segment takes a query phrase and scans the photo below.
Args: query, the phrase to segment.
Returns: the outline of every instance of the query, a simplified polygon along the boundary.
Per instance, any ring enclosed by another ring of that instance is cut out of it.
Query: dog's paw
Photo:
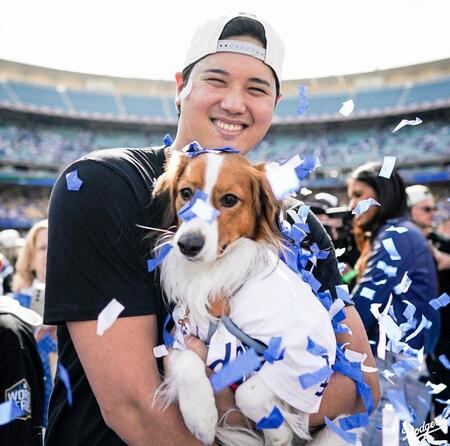
[[[216,429],[218,421],[218,412],[215,403],[213,391],[207,380],[206,382],[194,387],[186,388],[179,392],[179,405],[186,425],[192,434],[202,442],[207,445],[213,444],[215,437]]]
[[[186,394],[182,397],[180,393],[179,398],[180,409],[187,427],[203,444],[212,444],[216,435],[216,429],[219,418],[213,395],[211,389],[211,395],[200,395],[202,392],[197,389],[192,389],[190,393],[191,395]]]

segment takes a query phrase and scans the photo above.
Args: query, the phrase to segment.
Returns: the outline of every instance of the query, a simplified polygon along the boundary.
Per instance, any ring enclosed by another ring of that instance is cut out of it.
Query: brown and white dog
[[[269,304],[275,313],[264,313],[264,301],[257,301],[252,311],[262,311],[259,325],[250,335],[265,343],[274,335],[268,327],[286,312],[299,315],[287,329],[295,333],[292,342],[305,346],[307,333],[302,332],[302,327],[312,322],[307,319],[306,313],[319,315],[313,325],[321,344],[335,349],[335,340],[328,314],[307,285],[278,259],[282,244],[277,222],[280,204],[275,198],[266,177],[264,164],[254,166],[241,155],[222,153],[206,153],[192,158],[174,150],[164,173],[155,184],[154,195],[168,203],[161,227],[177,229],[174,233],[162,237],[160,243],[170,242],[174,246],[161,265],[161,284],[169,302],[186,311],[182,316],[188,317],[190,330],[204,340],[210,322],[218,320],[222,314],[230,314],[237,324],[248,299],[255,299],[255,293],[264,292],[265,280],[280,280],[275,285],[281,294],[267,297],[280,305]],[[186,425],[195,436],[206,444],[211,444],[216,436],[222,444],[235,445],[265,444],[263,438],[238,430],[220,428],[212,387],[205,371],[205,364],[196,353],[186,349],[173,349],[169,354],[169,370],[158,395],[158,402],[164,406],[177,400]],[[264,429],[266,445],[291,445],[294,433],[306,440],[311,440],[308,431],[308,415],[289,403],[270,387],[270,379],[278,379],[273,366],[259,371],[238,387],[235,395],[238,408],[249,418],[257,422],[268,414],[275,405],[280,408],[285,420],[278,429]],[[206,193],[210,205],[220,211],[220,216],[210,222],[198,217],[183,222],[176,214],[190,200],[198,188]],[[307,444],[322,445],[329,444],[340,445],[340,438],[325,429],[319,436]],[[286,341],[286,355],[295,350],[296,346]],[[297,375],[293,374],[299,389]]]

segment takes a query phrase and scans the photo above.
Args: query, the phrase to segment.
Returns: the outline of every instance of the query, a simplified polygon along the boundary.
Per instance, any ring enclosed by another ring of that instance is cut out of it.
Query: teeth
[[[215,120],[214,123],[220,128],[230,131],[238,131],[242,130],[244,126],[240,124],[229,124],[219,120]]]

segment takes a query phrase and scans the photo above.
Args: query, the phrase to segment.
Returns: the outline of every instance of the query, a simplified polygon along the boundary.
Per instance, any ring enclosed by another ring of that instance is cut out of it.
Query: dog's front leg
[[[213,443],[214,441],[218,419],[218,412],[215,403],[214,393],[205,370],[205,364],[197,354],[189,350],[173,350],[169,356],[169,364],[171,377],[174,381],[177,389],[179,407],[186,425],[192,434],[201,441],[208,445]]]
[[[257,374],[239,386],[235,393],[236,405],[245,415],[256,423],[269,414],[275,405],[280,406],[280,402],[278,398],[266,385]],[[278,429],[264,429],[264,433],[266,444],[276,446],[290,446],[293,439],[293,431],[284,420],[282,424]]]

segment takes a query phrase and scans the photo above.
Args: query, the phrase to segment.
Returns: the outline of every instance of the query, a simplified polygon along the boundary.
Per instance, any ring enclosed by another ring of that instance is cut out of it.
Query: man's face
[[[433,222],[436,212],[436,205],[433,198],[428,198],[416,204],[411,208],[411,216],[414,223],[423,228],[429,228],[432,226]]]
[[[242,154],[246,154],[261,141],[268,131],[277,100],[275,78],[270,68],[261,61],[251,56],[234,53],[218,53],[206,57],[195,65],[189,78],[192,83],[192,89],[186,97],[179,98],[181,111],[174,147],[180,148],[195,140],[205,147],[213,148],[227,146],[238,148]],[[183,87],[183,80],[180,73],[176,76],[178,96]],[[257,43],[251,39],[239,36],[238,40],[246,40]]]

